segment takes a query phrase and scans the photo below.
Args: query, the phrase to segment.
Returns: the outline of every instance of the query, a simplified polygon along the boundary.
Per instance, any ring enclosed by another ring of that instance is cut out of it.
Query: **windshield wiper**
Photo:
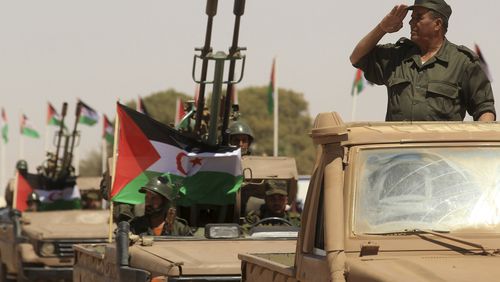
[[[415,235],[428,234],[443,238],[460,243],[466,245],[481,249],[482,254],[489,255],[494,255],[500,253],[500,250],[498,249],[492,251],[488,251],[482,244],[469,241],[464,239],[449,235],[444,233],[450,233],[449,231],[433,230],[411,229],[412,230],[407,229],[399,231],[380,233],[364,233],[370,235],[391,235],[395,236],[400,235]]]
[[[362,234],[369,235],[396,236],[414,235],[423,234],[427,233],[432,234],[428,232],[443,233],[450,233],[450,231],[446,230],[432,230],[426,231],[428,230],[412,229],[403,229],[405,230],[393,231],[386,232],[370,233],[364,233]]]

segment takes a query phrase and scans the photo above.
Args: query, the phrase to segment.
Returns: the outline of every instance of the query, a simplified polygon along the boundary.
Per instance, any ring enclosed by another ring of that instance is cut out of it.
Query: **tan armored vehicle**
[[[290,226],[248,226],[243,235],[241,225],[236,223],[250,209],[256,208],[263,203],[264,187],[264,180],[271,179],[288,180],[289,199],[295,199],[298,178],[295,159],[283,157],[244,157],[242,162],[245,178],[245,182],[240,191],[235,205],[212,207],[208,208],[200,206],[187,209],[179,208],[180,213],[179,217],[187,219],[190,226],[197,228],[193,236],[176,237],[166,236],[145,237],[130,244],[126,230],[119,229],[116,236],[116,242],[111,244],[101,244],[75,245],[74,281],[222,281],[240,281],[240,262],[237,256],[238,252],[258,252],[288,253],[294,251],[299,228]],[[216,212],[209,220],[205,220],[208,214]],[[288,203],[293,206],[293,200]]]
[[[243,281],[482,281],[500,281],[500,243],[500,124],[496,123],[424,122],[404,123],[344,123],[336,113],[325,113],[317,116],[311,136],[318,147],[317,159],[302,217],[302,225],[295,253],[281,254],[254,251],[250,254],[240,254]]]
[[[103,243],[108,236],[108,229],[106,225],[109,217],[109,211],[103,210],[69,210],[26,212],[22,213],[15,209],[5,208],[0,211],[0,260],[1,264],[0,275],[0,281],[9,281],[10,278],[19,281],[71,281],[74,257],[73,252],[73,244],[80,243]],[[97,188],[98,182],[91,181],[100,179],[82,178],[79,182],[83,187],[83,191],[89,191],[91,187]]]

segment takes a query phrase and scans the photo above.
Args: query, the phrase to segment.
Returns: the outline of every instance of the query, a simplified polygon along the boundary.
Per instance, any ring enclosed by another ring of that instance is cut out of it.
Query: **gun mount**
[[[233,12],[235,19],[232,44],[228,53],[221,51],[213,52],[211,45],[211,38],[213,18],[216,14],[217,6],[217,0],[207,0],[206,12],[208,19],[204,46],[201,48],[194,48],[201,53],[194,56],[192,74],[193,80],[200,85],[198,100],[195,106],[196,110],[194,132],[198,139],[210,145],[220,145],[227,146],[229,138],[227,131],[230,118],[235,119],[238,117],[238,106],[235,104],[231,105],[234,94],[234,85],[239,83],[243,78],[246,56],[240,52],[246,50],[246,47],[239,47],[238,42],[241,16],[244,14],[245,0],[235,0]],[[209,107],[205,108],[205,90],[207,84],[213,84],[213,89]],[[211,61],[215,62],[214,73],[214,77],[212,81],[207,80],[208,66]],[[235,76],[236,62],[241,60],[241,69],[239,78],[235,80]],[[200,78],[196,78],[197,63],[200,59],[202,62]],[[228,80],[224,80],[224,70],[226,62],[229,62]],[[222,89],[225,84],[227,85],[227,90],[225,95],[222,94]]]
[[[42,185],[43,188],[49,190],[63,189],[69,187],[73,187],[76,183],[75,169],[72,164],[74,147],[78,145],[80,133],[77,129],[81,110],[81,106],[79,102],[76,109],[74,126],[71,133],[68,131],[65,125],[65,119],[67,112],[67,104],[65,101],[61,113],[61,121],[59,125],[59,129],[54,136],[54,143],[56,147],[55,153],[47,152],[47,158],[46,160],[39,169],[39,173]]]

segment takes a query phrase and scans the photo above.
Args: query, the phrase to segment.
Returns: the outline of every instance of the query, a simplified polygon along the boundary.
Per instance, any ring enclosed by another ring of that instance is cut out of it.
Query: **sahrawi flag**
[[[271,74],[270,78],[270,82],[268,88],[268,112],[269,114],[273,114],[274,110],[274,105],[275,95],[277,95],[276,90],[276,84],[275,69],[275,65],[276,61],[277,60],[273,59]]]
[[[8,122],[6,113],[3,107],[1,110],[1,117],[0,124],[2,139],[3,139],[5,144],[8,143]]]
[[[109,143],[113,143],[114,137],[114,127],[112,123],[111,123],[106,115],[104,115],[103,118],[104,122],[103,123],[103,129],[102,138],[106,140]]]
[[[34,128],[34,127],[28,119],[26,115],[24,113],[21,118],[21,122],[20,131],[22,135],[33,138],[39,138],[39,133]]]
[[[227,148],[210,148],[183,135],[174,129],[152,119],[125,106],[117,104],[117,119],[118,133],[115,137],[116,161],[111,197],[113,201],[135,204],[144,202],[144,195],[137,191],[152,178],[167,174],[180,188],[180,197],[176,204],[183,206],[189,206],[193,204],[213,204],[218,205],[234,203],[236,194],[240,188],[242,180],[241,157],[241,149]],[[194,153],[195,149],[199,153]]]
[[[364,79],[363,75],[363,71],[361,69],[357,69],[355,75],[351,91],[351,96],[357,95],[360,94],[365,87]]]
[[[79,123],[80,123],[91,126],[95,125],[98,121],[99,120],[99,116],[97,112],[92,108],[80,100],[79,99],[78,103],[80,107],[80,114]]]
[[[61,126],[61,117],[57,112],[50,102],[48,103],[47,116],[47,125]]]

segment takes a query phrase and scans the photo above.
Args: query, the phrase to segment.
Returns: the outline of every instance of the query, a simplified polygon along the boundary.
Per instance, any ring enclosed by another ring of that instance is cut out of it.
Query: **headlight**
[[[53,243],[45,242],[41,244],[40,250],[40,254],[43,256],[54,256],[55,254],[55,246]]]
[[[238,224],[207,224],[205,227],[205,237],[211,239],[229,239],[238,238],[240,235],[240,229]]]

